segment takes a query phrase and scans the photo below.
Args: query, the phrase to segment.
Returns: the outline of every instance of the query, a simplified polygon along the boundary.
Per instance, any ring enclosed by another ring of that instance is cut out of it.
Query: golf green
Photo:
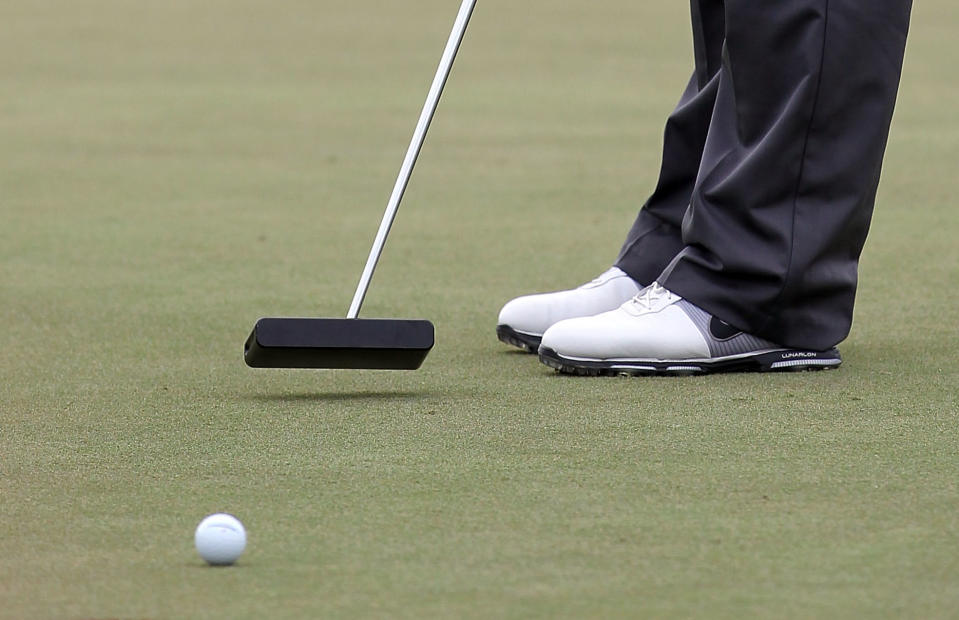
[[[959,225],[954,204],[959,194],[959,83],[955,78],[957,4],[946,0],[918,1],[872,232],[862,262],[857,312],[841,370],[823,373],[589,380],[562,376],[495,340],[495,318],[502,303],[519,294],[576,286],[606,269],[657,175],[663,124],[692,70],[688,9],[682,2],[568,2],[481,0],[361,315],[428,319],[436,324],[436,346],[419,372],[252,370],[242,363],[243,341],[260,316],[344,316],[458,5],[454,0],[207,1],[36,0],[0,6],[0,613],[0,618],[612,617],[715,618],[955,617],[959,595]],[[247,527],[249,546],[234,568],[207,568],[193,548],[193,529],[206,514],[235,513]]]

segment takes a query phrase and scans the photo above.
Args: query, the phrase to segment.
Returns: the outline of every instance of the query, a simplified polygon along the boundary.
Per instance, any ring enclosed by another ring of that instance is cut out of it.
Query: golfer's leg
[[[615,265],[640,282],[648,285],[658,276],[669,262],[684,246],[681,237],[681,223],[688,206],[698,172],[718,88],[718,75],[722,62],[722,45],[724,34],[724,0],[691,0],[691,9],[696,67],[693,75],[677,107],[668,120],[665,131],[662,165],[657,187],[640,212],[620,252]]]
[[[743,330],[787,346],[825,349],[844,339],[850,327],[857,280],[858,260],[867,234],[898,87],[912,0],[726,0],[726,47],[710,129],[690,207],[681,227],[685,246],[658,279],[670,290]]]
[[[680,232],[682,217],[688,206],[709,124],[709,120],[717,91],[717,76],[720,67],[723,30],[723,0],[691,0],[696,62],[696,71],[679,105],[667,124],[662,171],[658,187],[635,223],[614,267],[587,284],[574,289],[545,294],[527,295],[511,300],[501,309],[497,321],[497,337],[504,342],[534,352],[538,349],[542,335],[553,324],[566,319],[592,315],[615,309],[635,295],[643,285],[652,283],[668,262],[683,247]]]

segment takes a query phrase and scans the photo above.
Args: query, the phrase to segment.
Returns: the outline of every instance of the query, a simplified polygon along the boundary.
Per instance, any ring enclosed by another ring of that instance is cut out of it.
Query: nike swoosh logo
[[[744,332],[715,317],[711,317],[709,328],[711,335],[716,339],[721,341],[730,339]]]

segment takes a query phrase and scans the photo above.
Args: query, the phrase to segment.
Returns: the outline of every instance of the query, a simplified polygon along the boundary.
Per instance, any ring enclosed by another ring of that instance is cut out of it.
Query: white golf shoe
[[[566,374],[599,375],[699,374],[712,372],[805,370],[836,368],[842,363],[838,350],[818,351],[787,348],[739,331],[655,282],[615,310],[589,317],[575,318],[556,323],[544,333],[539,350],[540,361]]]
[[[524,349],[532,353],[537,351],[544,332],[554,324],[562,320],[593,315],[615,309],[638,293],[642,287],[622,270],[613,266],[594,280],[575,289],[550,293],[523,296],[512,300],[503,307],[498,317],[497,336],[501,341]]]

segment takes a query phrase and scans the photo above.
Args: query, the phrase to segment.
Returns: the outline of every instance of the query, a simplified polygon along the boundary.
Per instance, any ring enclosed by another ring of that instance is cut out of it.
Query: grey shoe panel
[[[763,339],[741,332],[727,339],[720,340],[713,336],[710,325],[713,318],[710,314],[684,299],[677,304],[690,318],[702,334],[708,345],[711,357],[725,357],[766,350],[783,348],[778,345]]]

